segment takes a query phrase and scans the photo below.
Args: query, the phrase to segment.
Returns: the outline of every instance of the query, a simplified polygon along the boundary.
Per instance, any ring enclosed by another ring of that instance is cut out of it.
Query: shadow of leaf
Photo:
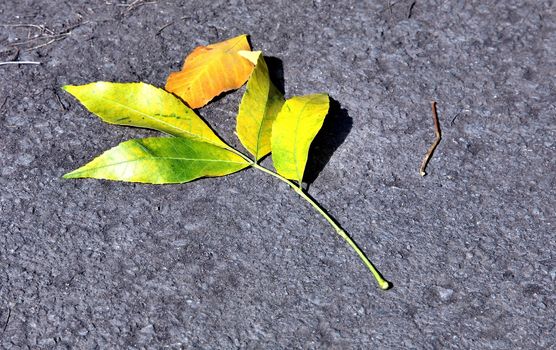
[[[352,127],[353,122],[346,109],[341,108],[341,105],[335,100],[331,98],[329,112],[324,121],[323,126],[313,141],[309,151],[309,158],[306,167],[304,177],[304,181],[308,186],[313,183],[329,161],[336,149],[344,142]]]
[[[277,89],[284,95],[284,80],[283,65],[282,61],[278,58],[270,56],[264,56],[268,69],[270,79]]]

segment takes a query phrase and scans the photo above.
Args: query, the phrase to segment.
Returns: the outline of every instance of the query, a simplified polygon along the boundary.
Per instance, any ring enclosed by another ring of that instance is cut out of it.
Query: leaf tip
[[[80,177],[77,173],[76,175],[76,170],[74,170],[62,175],[63,180],[64,179],[75,179]]]
[[[238,54],[249,61],[254,65],[257,65],[258,60],[261,55],[262,55],[262,51],[255,51],[241,50],[237,52],[239,53]]]
[[[249,38],[249,34],[243,33],[245,34],[241,34],[236,37],[238,38],[244,38],[248,39]]]
[[[76,89],[79,87],[75,85],[64,85],[63,87],[62,85],[62,89],[70,94],[75,96]]]

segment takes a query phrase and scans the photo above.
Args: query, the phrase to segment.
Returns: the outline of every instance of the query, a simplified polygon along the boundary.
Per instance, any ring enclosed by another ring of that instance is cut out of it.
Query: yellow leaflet
[[[325,94],[313,94],[302,96],[294,97],[286,101],[273,124],[271,141],[272,149],[272,157],[275,168],[279,174],[288,179],[295,180],[301,185],[311,143],[321,128],[329,108],[329,97]]]
[[[78,99],[88,110],[97,115],[106,123],[153,129],[175,136],[192,138],[223,147],[228,147],[193,110],[188,107],[178,98],[162,89],[143,83],[122,83],[96,82],[85,85],[78,86],[64,85],[64,89]]]
[[[251,59],[256,60],[257,64],[251,75],[247,84],[246,91],[242,99],[237,117],[236,132],[239,139],[246,149],[254,156],[257,161],[272,151],[270,142],[272,127],[273,123],[284,102],[284,97],[270,81],[268,69],[263,56],[260,51],[257,52],[240,52],[241,55],[245,55]]]

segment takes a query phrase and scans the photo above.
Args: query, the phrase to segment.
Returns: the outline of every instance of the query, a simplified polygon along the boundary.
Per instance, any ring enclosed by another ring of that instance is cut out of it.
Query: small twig
[[[89,23],[89,21],[81,21],[81,19],[76,23],[75,24],[70,26],[57,34],[51,35],[54,36],[63,36],[61,35],[67,36],[71,34],[72,30],[73,30],[81,26]]]
[[[155,34],[156,35],[160,35],[162,31],[175,23],[176,22],[171,22],[169,23],[168,23],[161,27]]]
[[[457,117],[459,116],[460,112],[459,112],[457,113],[456,113],[454,117],[452,119],[450,123],[450,124],[452,127]]]
[[[23,64],[30,65],[40,65],[41,63],[42,62],[28,61],[8,61],[6,62],[0,62],[0,66],[5,65],[19,65]]]
[[[421,163],[420,170],[420,175],[425,176],[426,174],[425,169],[435,149],[439,143],[441,139],[441,133],[438,118],[436,107],[436,103],[434,100],[431,104],[434,124],[436,137],[432,145],[430,146]]]
[[[155,34],[155,36],[158,35],[160,35],[162,31],[171,26],[175,24],[178,21],[173,21],[171,22],[170,22],[161,27]],[[179,19],[180,20],[188,19],[191,17],[187,16],[184,16]]]
[[[26,51],[31,51],[51,44],[55,42],[63,39],[70,34],[64,34],[62,35],[54,38],[45,43],[39,45],[26,49]]]
[[[128,8],[136,5],[139,2],[144,0],[136,0],[130,3],[120,4],[115,5],[121,7],[126,7]]]
[[[81,22],[81,16],[80,16],[79,22],[59,32],[55,32],[44,25],[26,24],[0,24],[0,27],[9,27],[16,28],[20,27],[39,30],[38,34],[32,35],[30,30],[27,36],[27,40],[11,43],[10,46],[19,50],[19,47],[23,47],[28,45],[32,45],[38,42],[40,43],[30,48],[25,48],[25,51],[29,51],[44,47],[69,36],[72,30],[84,24],[88,23],[88,21]]]
[[[47,28],[43,25],[29,24],[21,23],[17,23],[15,24],[0,24],[0,26],[4,27],[21,28],[21,27],[26,28],[33,28],[37,29],[41,32],[43,32],[47,31],[53,34],[54,34],[51,30]]]
[[[137,8],[141,7],[141,6],[149,4],[153,4],[157,2],[157,0],[153,1],[137,0],[136,0],[129,4],[122,4],[118,6],[127,7],[125,11],[124,10],[124,14],[126,14]]]
[[[416,1],[413,1],[409,8],[408,14],[407,18],[410,19],[412,15],[413,8],[415,7],[416,3]]]
[[[24,41],[16,42],[12,43],[11,46],[13,47],[24,46],[32,43],[38,41],[36,40],[41,40],[45,38],[47,38],[50,36],[41,36],[39,37],[34,37]]]

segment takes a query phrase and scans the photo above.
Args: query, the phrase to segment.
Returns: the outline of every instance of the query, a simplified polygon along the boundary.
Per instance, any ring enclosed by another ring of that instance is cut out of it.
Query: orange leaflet
[[[254,67],[253,63],[238,54],[238,51],[251,50],[246,34],[214,44],[195,48],[191,54],[186,57],[182,71],[174,72],[169,75],[165,88],[166,90],[175,94],[181,98],[192,108],[199,108],[205,105],[211,100],[223,92],[239,88],[247,81]]]

